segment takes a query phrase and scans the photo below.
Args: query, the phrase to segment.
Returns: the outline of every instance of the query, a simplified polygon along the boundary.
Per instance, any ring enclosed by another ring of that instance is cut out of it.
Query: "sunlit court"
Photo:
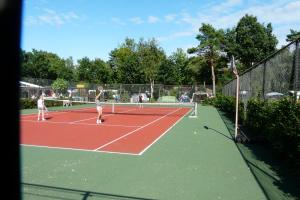
[[[19,166],[13,173],[18,181],[18,191],[6,192],[12,197],[19,192],[23,200],[221,200],[296,200],[300,198],[300,41],[300,0],[258,1],[229,0],[225,1],[182,0],[164,1],[115,0],[111,1],[87,0],[5,0],[0,5],[0,13],[16,4],[16,10],[10,14],[15,21],[4,22],[0,33],[11,36],[19,34],[12,42],[17,54],[11,56],[4,54],[14,47],[5,45],[7,37],[2,37],[4,69],[15,70],[10,74],[4,73],[3,90],[12,85],[12,90],[1,92],[7,101],[3,104],[9,109],[17,108],[14,118],[12,111],[2,114],[18,120],[2,134],[16,139],[14,146],[3,140],[12,150],[5,149],[5,156],[19,160],[4,163],[9,169],[13,163]],[[16,31],[6,32],[12,26],[20,25]],[[11,92],[17,94],[13,98]]]
[[[149,148],[173,126],[193,108],[186,107],[169,107],[162,105],[159,107],[153,106],[149,107],[147,106],[139,107],[139,105],[129,105],[115,106],[113,113],[112,110],[112,105],[106,105],[103,109],[104,115],[101,124],[96,124],[97,113],[94,104],[83,107],[73,107],[56,111],[50,111],[45,114],[46,121],[38,121],[35,113],[21,116],[21,144],[26,146],[68,149],[88,151],[96,151],[125,154],[140,155]]]

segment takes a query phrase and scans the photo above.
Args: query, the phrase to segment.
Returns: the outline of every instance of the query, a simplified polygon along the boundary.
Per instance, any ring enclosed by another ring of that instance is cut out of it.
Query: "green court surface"
[[[216,200],[220,199],[227,200],[260,200],[269,199],[269,197],[261,186],[252,172],[236,144],[232,140],[229,130],[216,109],[209,106],[198,106],[198,118],[191,118],[185,117],[143,154],[139,156],[71,150],[53,149],[21,146],[22,195],[24,200],[47,199],[76,199],[80,200],[109,199],[152,199],[175,200]]]
[[[159,102],[171,103],[175,103],[178,102],[178,101],[175,96],[163,96],[159,98],[158,101]]]

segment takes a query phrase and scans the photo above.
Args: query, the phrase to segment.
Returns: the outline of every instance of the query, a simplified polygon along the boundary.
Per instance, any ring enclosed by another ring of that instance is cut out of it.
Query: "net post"
[[[198,117],[197,110],[197,102],[194,102],[193,109],[194,109],[193,114],[188,117],[190,118],[197,118]]]
[[[112,113],[115,113],[115,105],[116,104],[112,103]]]

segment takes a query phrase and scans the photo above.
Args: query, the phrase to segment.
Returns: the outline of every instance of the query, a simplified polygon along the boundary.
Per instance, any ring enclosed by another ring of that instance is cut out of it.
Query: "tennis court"
[[[22,136],[21,141],[22,145],[55,148],[79,150],[96,151],[137,155],[141,155],[146,150],[169,129],[185,115],[191,110],[185,107],[170,107],[160,104],[160,107],[150,107],[146,104],[141,107],[137,104],[128,104],[117,106],[112,113],[112,106],[109,104],[104,106],[103,123],[99,125],[95,123],[97,116],[96,109],[92,104],[84,108],[76,106],[66,109],[58,111],[50,112],[46,115],[47,121],[37,121],[37,114],[30,114],[21,117]]]
[[[83,108],[72,111],[58,111],[50,112],[46,122],[37,122],[36,113],[21,115],[22,167],[22,194],[24,199],[123,199],[166,199],[170,200],[179,199],[226,199],[230,200],[241,199],[258,200],[267,198],[241,156],[226,127],[215,108],[202,106],[198,107],[198,118],[188,118],[192,108],[178,107],[153,109],[145,107],[141,109],[136,107],[127,107],[115,108],[117,112],[111,112],[111,107],[104,111],[104,123],[96,126],[96,117],[95,108]]]

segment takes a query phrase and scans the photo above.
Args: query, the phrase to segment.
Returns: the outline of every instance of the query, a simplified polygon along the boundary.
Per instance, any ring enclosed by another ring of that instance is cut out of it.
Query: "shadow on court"
[[[103,193],[87,191],[67,188],[50,186],[46,185],[27,183],[21,183],[23,194],[23,198],[21,199],[32,199],[30,200],[37,199],[41,200],[44,199],[57,199],[64,200],[75,199],[82,200],[99,199],[99,200],[103,199],[124,200],[155,200],[153,199],[136,197],[120,195],[115,194]]]
[[[266,144],[258,143],[249,143],[243,144],[239,143],[235,143],[237,147],[245,162],[251,171],[254,177],[264,193],[267,199],[272,200],[300,200],[300,192],[299,187],[300,183],[299,170],[292,164],[290,164],[285,160],[280,159],[278,155]],[[222,119],[231,135],[232,137],[234,134],[234,122],[229,119],[222,111],[218,111]]]
[[[207,126],[202,126],[206,129],[209,129],[214,131],[214,132],[219,134],[230,140],[233,140],[233,138],[228,136],[221,132],[215,129],[211,128]]]

